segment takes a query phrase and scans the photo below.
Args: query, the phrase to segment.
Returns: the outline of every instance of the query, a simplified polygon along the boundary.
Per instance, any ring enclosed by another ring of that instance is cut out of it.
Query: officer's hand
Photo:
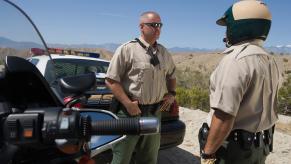
[[[132,116],[136,116],[141,114],[141,111],[138,106],[138,101],[132,101],[129,103],[125,105],[127,106],[125,106],[127,110],[128,113]]]
[[[175,100],[175,97],[174,96],[170,94],[166,94],[163,99],[163,102],[160,108],[161,111],[169,111],[170,107]]]

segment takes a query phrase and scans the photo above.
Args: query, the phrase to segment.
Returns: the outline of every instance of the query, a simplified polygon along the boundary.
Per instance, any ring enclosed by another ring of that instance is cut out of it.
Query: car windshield
[[[74,59],[53,59],[53,60],[55,64],[55,70],[57,78],[60,78],[68,76],[72,76],[89,73],[92,72],[96,73],[96,77],[98,78],[98,75],[101,75],[106,73],[109,63],[108,62],[92,60]]]
[[[51,85],[52,87],[57,88],[59,87],[54,85],[56,81],[57,80],[61,78],[85,74],[93,72],[94,73],[95,73],[97,85],[96,86],[96,92],[91,92],[91,94],[97,94],[101,92],[99,91],[107,91],[108,89],[105,85],[105,77],[107,69],[108,69],[109,63],[108,61],[97,60],[86,58],[80,58],[76,56],[72,56],[69,58],[54,58],[52,61],[50,60],[47,61],[44,72],[44,76]],[[29,59],[31,60],[29,61],[38,66],[42,64],[37,57]],[[60,95],[64,95],[61,91],[57,89],[57,91]],[[56,56],[55,54],[52,56]]]

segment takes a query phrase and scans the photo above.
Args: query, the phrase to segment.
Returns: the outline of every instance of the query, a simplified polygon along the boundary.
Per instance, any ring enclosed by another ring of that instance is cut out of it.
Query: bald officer
[[[225,40],[227,48],[223,53],[225,56],[211,75],[210,82],[210,103],[211,111],[209,116],[208,125],[210,126],[206,143],[201,145],[201,163],[240,164],[260,164],[265,163],[266,157],[272,149],[274,125],[278,117],[276,111],[277,105],[277,94],[281,79],[277,64],[274,59],[262,46],[267,37],[271,24],[271,15],[266,5],[262,1],[248,0],[244,0],[234,4],[227,10],[222,18],[217,21],[218,25],[226,26],[226,36]],[[203,134],[206,131],[205,127],[199,133],[200,139],[207,135]]]
[[[106,75],[106,84],[112,91],[119,104],[116,111],[119,117],[142,117],[152,116],[160,118],[161,114],[158,109],[163,100],[163,105],[168,106],[174,101],[176,83],[175,74],[175,66],[171,56],[164,46],[156,42],[160,35],[162,26],[161,19],[158,13],[150,11],[141,14],[139,27],[140,27],[141,36],[120,46],[116,51],[112,59]],[[158,152],[160,145],[160,134],[155,135],[139,136],[127,136],[127,138],[114,146],[113,151],[113,164],[125,164],[129,163],[133,152],[136,151],[136,163],[141,164],[156,164]]]

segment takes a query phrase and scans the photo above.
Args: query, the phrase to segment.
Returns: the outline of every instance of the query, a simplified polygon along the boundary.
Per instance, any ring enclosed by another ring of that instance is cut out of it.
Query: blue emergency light
[[[74,51],[77,53],[75,55],[79,56],[90,57],[95,58],[99,58],[100,56],[100,54],[98,53],[89,52],[79,51]]]

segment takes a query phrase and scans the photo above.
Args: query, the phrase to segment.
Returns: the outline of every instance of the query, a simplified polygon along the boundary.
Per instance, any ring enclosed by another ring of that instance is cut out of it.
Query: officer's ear
[[[144,25],[145,24],[141,23],[139,25],[140,30],[142,30],[142,29]]]

